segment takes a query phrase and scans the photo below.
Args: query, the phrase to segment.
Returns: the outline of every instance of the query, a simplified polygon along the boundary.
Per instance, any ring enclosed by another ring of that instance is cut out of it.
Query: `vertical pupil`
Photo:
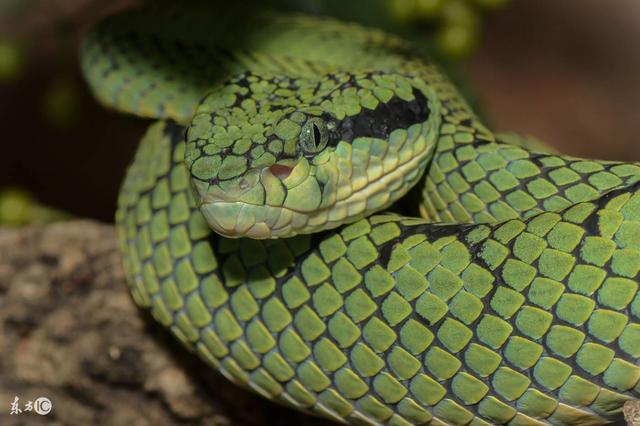
[[[316,124],[312,124],[313,129],[314,143],[317,146],[320,142],[321,138],[321,134],[320,130]]]

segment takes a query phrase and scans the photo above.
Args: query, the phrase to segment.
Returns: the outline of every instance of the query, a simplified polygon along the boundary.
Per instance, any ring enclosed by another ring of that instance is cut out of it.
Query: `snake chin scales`
[[[224,236],[233,238],[248,237],[256,239],[281,238],[318,232],[352,222],[388,207],[405,194],[422,175],[434,147],[441,119],[438,113],[438,106],[428,88],[417,88],[411,78],[398,74],[377,72],[357,74],[335,73],[324,75],[317,79],[256,75],[244,73],[211,92],[198,110],[187,133],[188,144],[186,158],[200,209],[212,229]],[[393,81],[395,91],[388,91],[386,102],[378,101],[367,88],[382,80]]]

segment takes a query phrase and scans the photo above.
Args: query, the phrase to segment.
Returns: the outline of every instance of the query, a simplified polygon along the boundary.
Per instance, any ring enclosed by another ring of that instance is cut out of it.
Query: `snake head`
[[[244,73],[213,90],[200,105],[187,132],[186,164],[190,172],[198,206],[211,227],[220,234],[228,237],[277,238],[317,232],[351,222],[387,207],[407,192],[417,181],[426,166],[439,131],[440,115],[433,112],[438,108],[436,97],[417,79],[396,74],[376,72],[358,74],[334,73],[313,79]]]

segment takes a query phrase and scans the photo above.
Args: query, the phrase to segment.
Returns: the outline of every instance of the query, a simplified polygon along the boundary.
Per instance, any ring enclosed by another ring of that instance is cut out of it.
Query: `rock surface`
[[[630,426],[640,426],[640,401],[633,401],[631,402],[627,402],[624,407],[624,415],[625,419]]]

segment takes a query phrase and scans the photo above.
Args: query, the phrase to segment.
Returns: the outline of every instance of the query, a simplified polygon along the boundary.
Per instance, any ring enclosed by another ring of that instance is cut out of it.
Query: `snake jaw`
[[[195,179],[193,184],[200,209],[212,229],[224,236],[232,238],[248,237],[256,239],[276,238],[293,236],[301,229],[305,227],[309,219],[322,203],[322,197],[318,183],[312,171],[313,167],[306,159],[302,158],[295,162],[286,162],[251,170],[238,178],[213,184]]]
[[[242,192],[240,196],[232,197],[221,188],[210,188],[202,199],[200,209],[212,229],[224,237],[262,239],[285,238],[334,228],[344,223],[352,222],[368,214],[385,208],[405,193],[421,175],[432,153],[434,133],[431,126],[417,124],[406,131],[395,133],[388,144],[378,140],[362,141],[352,145],[344,145],[331,155],[331,159],[319,165],[312,165],[304,158],[299,160],[284,179],[273,172],[272,166],[263,168],[252,187]],[[386,152],[384,160],[370,158],[363,160],[365,153],[370,151]],[[227,185],[233,188],[241,187],[240,182]],[[359,178],[353,180],[355,174]]]
[[[200,210],[211,228],[220,235],[230,238],[236,238],[269,239],[289,237],[297,235],[298,231],[308,222],[308,215],[285,208],[265,205],[255,205],[242,202],[213,202],[200,205]]]
[[[257,239],[263,239],[270,238],[271,234],[271,224],[264,221],[258,221],[255,212],[257,206],[253,206],[245,203],[237,202],[214,202],[204,204],[199,208],[211,228],[221,235],[230,238],[238,238],[244,236]]]

